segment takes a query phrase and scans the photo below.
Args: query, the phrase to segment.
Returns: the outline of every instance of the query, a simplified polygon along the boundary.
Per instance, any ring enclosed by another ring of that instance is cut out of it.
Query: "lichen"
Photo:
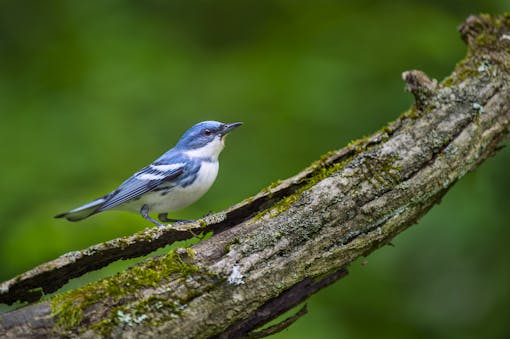
[[[332,155],[332,152],[329,152],[311,165],[312,167],[316,167],[316,169],[311,176],[304,178],[298,183],[300,186],[295,192],[277,201],[270,209],[261,211],[254,217],[254,220],[258,220],[267,214],[273,218],[285,211],[295,202],[296,202],[301,194],[302,193],[319,182],[342,169],[345,165],[348,162],[352,159],[352,155],[340,162],[327,166],[319,165]]]
[[[268,191],[270,191],[275,188],[279,185],[281,184],[281,180],[278,180],[274,182],[269,185],[266,189]]]
[[[400,171],[401,167],[394,164],[400,158],[396,155],[392,155],[390,154],[385,156],[380,156],[376,158],[364,159],[361,168],[364,175],[365,180],[369,182],[373,187],[377,189],[381,189],[386,186],[393,185],[397,183],[401,180],[397,173]]]
[[[270,208],[259,212],[252,220],[258,220],[266,215],[273,218],[279,215],[290,208],[299,198],[302,193],[321,181],[344,168],[356,155],[367,150],[372,147],[388,140],[389,131],[392,134],[396,131],[385,126],[376,134],[382,136],[375,142],[371,142],[370,137],[364,137],[350,142],[347,147],[351,147],[354,151],[340,161],[328,164],[328,160],[338,151],[330,151],[321,156],[318,160],[314,161],[308,168],[314,169],[312,174],[300,180],[295,191],[279,200]],[[389,181],[399,181],[398,176],[391,171],[399,170],[399,167],[392,165],[396,158],[394,157],[389,157],[379,161],[375,169],[369,169],[375,179],[383,184]],[[383,178],[379,173],[385,174],[391,178],[390,180]],[[401,115],[405,117],[414,110],[410,110]]]
[[[476,45],[481,46],[493,46],[497,41],[498,40],[497,37],[492,34],[488,33],[481,33],[476,37],[474,41]]]
[[[472,104],[472,108],[476,111],[477,114],[482,114],[484,111],[484,107],[480,104],[476,102]]]
[[[470,77],[475,77],[480,76],[480,73],[473,63],[472,58],[473,57],[469,51],[466,58],[458,62],[455,68],[455,72],[442,81],[441,86],[444,87],[449,87],[454,86],[459,84],[466,79]]]
[[[227,283],[233,285],[238,285],[245,284],[244,279],[243,281],[244,276],[241,272],[240,270],[240,266],[238,265],[234,265],[232,268],[232,269],[231,273],[227,279]]]
[[[119,325],[127,326],[131,326],[146,322],[149,327],[156,327],[165,319],[169,317],[175,317],[181,315],[185,305],[183,305],[177,300],[157,295],[154,295],[135,303],[115,307],[110,313],[108,317],[90,326],[90,329],[102,337],[110,337],[113,328]]]
[[[417,105],[413,105],[410,109],[402,114],[403,119],[404,118],[413,119],[413,120],[418,118],[422,115],[416,106]]]
[[[132,268],[127,271],[119,273],[113,276],[54,297],[51,301],[52,314],[56,319],[54,329],[58,332],[66,331],[78,327],[81,323],[83,319],[83,313],[88,307],[98,302],[115,304],[141,288],[146,287],[156,287],[160,285],[162,280],[171,278],[176,279],[183,278],[198,271],[198,267],[188,262],[184,257],[193,258],[194,254],[193,249],[176,249],[163,256],[154,258]]]
[[[336,154],[337,154],[337,151],[328,151],[328,152],[319,157],[319,159],[313,162],[310,166],[313,167],[321,167],[325,166],[325,165],[330,158]]]
[[[491,66],[488,62],[487,58],[488,54],[488,50],[493,51],[504,50],[505,46],[500,43],[505,40],[506,34],[499,29],[503,26],[507,27],[510,23],[510,16],[508,12],[500,16],[493,16],[486,14],[479,15],[476,22],[471,22],[471,25],[477,26],[470,29],[475,35],[469,42],[468,51],[466,57],[458,63],[455,68],[455,72],[441,82],[441,87],[451,87],[459,84],[467,78],[484,76],[490,73]],[[504,63],[502,67],[509,68]]]

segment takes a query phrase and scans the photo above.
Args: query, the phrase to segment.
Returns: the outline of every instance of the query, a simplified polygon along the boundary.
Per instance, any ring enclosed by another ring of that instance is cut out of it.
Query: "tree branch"
[[[0,316],[0,336],[14,337],[33,336],[94,336],[151,337],[230,337],[257,335],[254,329],[300,303],[316,291],[344,276],[343,268],[356,259],[390,242],[394,236],[419,220],[448,190],[454,183],[498,150],[510,127],[510,15],[494,17],[484,15],[468,18],[460,28],[462,38],[468,45],[468,55],[457,66],[452,75],[439,84],[418,71],[405,72],[403,78],[417,102],[410,110],[371,137],[360,140],[336,152],[331,152],[300,173],[219,214],[179,228],[154,228],[127,238],[119,239],[65,256],[0,285],[0,301],[37,300],[41,294],[30,290],[37,287],[48,293],[57,289],[70,279],[119,259],[138,256],[201,231],[214,231],[216,235],[187,249],[180,249],[146,261],[114,276],[55,297],[47,302],[27,306]]]

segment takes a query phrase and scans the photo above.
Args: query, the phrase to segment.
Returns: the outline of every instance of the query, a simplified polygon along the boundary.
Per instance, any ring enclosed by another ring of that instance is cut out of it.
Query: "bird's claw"
[[[195,220],[178,219],[174,219],[168,218],[168,217],[167,213],[162,213],[158,214],[158,219],[162,222],[170,223],[175,224],[179,224],[189,222],[191,222]]]

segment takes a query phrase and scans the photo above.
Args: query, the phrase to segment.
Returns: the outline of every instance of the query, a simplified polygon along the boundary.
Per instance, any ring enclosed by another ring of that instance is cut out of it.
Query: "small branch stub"
[[[429,101],[435,94],[437,87],[437,80],[431,80],[424,72],[417,70],[410,70],[402,73],[402,78],[406,84],[406,90],[412,93],[415,99],[416,107],[422,112],[427,106]]]
[[[468,19],[463,35],[471,44],[466,58],[457,64],[453,81],[444,81],[439,85],[420,71],[404,72],[403,78],[416,100],[416,106],[376,133],[326,155],[296,175],[223,212],[221,220],[196,223],[193,227],[201,231],[213,231],[214,235],[184,250],[172,251],[164,256],[150,258],[116,275],[53,297],[49,300],[0,315],[0,337],[13,338],[40,337],[201,338],[261,335],[283,328],[303,314],[304,310],[280,325],[257,333],[257,328],[301,303],[312,294],[344,276],[348,265],[390,242],[398,234],[413,225],[435,205],[452,186],[468,172],[474,170],[498,149],[510,129],[510,92],[509,15],[496,17],[484,16]],[[71,277],[93,270],[119,258],[132,257],[183,238],[186,231],[175,233],[164,229],[117,241],[62,258],[57,271],[48,265],[1,286],[0,294],[8,301],[18,300],[34,287],[41,286],[46,291],[54,290]],[[428,114],[413,114],[418,109]]]

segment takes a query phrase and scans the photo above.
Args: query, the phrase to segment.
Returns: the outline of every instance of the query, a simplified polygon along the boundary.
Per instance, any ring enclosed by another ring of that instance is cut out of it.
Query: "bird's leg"
[[[163,226],[165,226],[149,216],[149,206],[146,204],[144,204],[141,209],[140,212],[142,216],[143,217],[147,220],[151,222],[160,227]]]
[[[168,217],[167,213],[161,213],[159,214],[158,215],[158,219],[162,222],[171,222],[178,223],[187,222],[191,222],[195,220],[178,219],[174,219],[168,218]]]
[[[192,222],[198,220],[196,219],[173,219],[169,218],[167,213],[162,213],[158,214],[158,219],[162,222],[182,223],[187,222]],[[198,219],[204,218],[208,216],[214,214],[212,213],[214,212],[210,211],[204,215],[200,218]]]

